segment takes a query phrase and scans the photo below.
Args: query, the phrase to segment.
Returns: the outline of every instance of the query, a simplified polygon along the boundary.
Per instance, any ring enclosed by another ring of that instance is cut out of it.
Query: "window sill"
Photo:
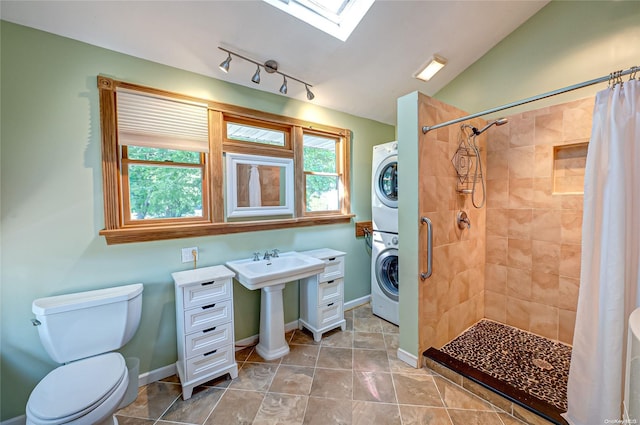
[[[252,221],[232,223],[190,224],[166,226],[132,227],[109,230],[103,229],[98,233],[105,237],[108,245],[185,238],[247,232],[312,226],[343,223],[348,223],[355,214],[344,214],[346,215],[319,216],[263,221]]]

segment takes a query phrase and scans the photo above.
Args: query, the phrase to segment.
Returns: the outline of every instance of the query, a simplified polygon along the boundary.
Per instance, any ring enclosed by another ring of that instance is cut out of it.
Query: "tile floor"
[[[346,312],[347,331],[334,330],[325,334],[319,343],[314,342],[312,336],[305,331],[294,331],[287,334],[291,352],[281,359],[266,361],[254,352],[253,347],[248,347],[236,353],[240,376],[234,380],[223,377],[196,388],[188,401],[182,400],[179,382],[175,376],[140,387],[137,401],[116,413],[120,425],[183,424],[203,425],[263,424],[286,425],[294,424],[319,425],[520,425],[524,424],[494,406],[427,368],[414,369],[397,359],[398,327],[372,315],[370,306],[366,305]]]

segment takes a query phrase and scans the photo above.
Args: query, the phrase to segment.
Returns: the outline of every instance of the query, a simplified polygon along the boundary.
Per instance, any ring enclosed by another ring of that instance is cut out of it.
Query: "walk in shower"
[[[582,185],[587,143],[590,136],[593,98],[582,100],[512,115],[498,121],[485,121],[478,118],[465,122],[465,127],[453,125],[426,133],[418,142],[420,179],[419,214],[431,220],[432,234],[431,246],[432,276],[419,283],[419,346],[434,367],[456,370],[465,381],[483,389],[489,388],[507,397],[503,409],[529,423],[564,423],[559,414],[566,410],[566,390],[579,284],[582,211]],[[420,95],[418,111],[428,117],[421,122],[453,120],[466,114],[432,98]],[[419,238],[419,270],[427,268],[427,228],[422,225]],[[471,227],[456,226],[456,216],[462,210],[468,215]],[[457,170],[456,155],[460,154],[464,148],[466,170]],[[467,184],[461,191],[461,176]]]

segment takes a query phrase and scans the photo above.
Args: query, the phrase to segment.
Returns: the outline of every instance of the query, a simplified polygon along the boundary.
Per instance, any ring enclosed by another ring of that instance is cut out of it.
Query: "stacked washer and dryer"
[[[371,300],[373,314],[397,325],[399,324],[399,302],[398,245],[398,192],[397,159],[398,155],[397,142],[393,141],[373,147],[372,172],[372,213],[373,235],[372,239]]]

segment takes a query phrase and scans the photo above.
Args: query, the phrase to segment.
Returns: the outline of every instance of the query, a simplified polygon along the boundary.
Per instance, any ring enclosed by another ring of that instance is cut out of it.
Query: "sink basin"
[[[319,259],[293,251],[289,252],[281,253],[277,257],[266,260],[253,261],[253,259],[244,259],[226,262],[226,265],[237,273],[236,279],[244,286],[251,290],[259,289],[270,286],[286,283],[310,276],[322,272],[325,266],[324,262]]]

